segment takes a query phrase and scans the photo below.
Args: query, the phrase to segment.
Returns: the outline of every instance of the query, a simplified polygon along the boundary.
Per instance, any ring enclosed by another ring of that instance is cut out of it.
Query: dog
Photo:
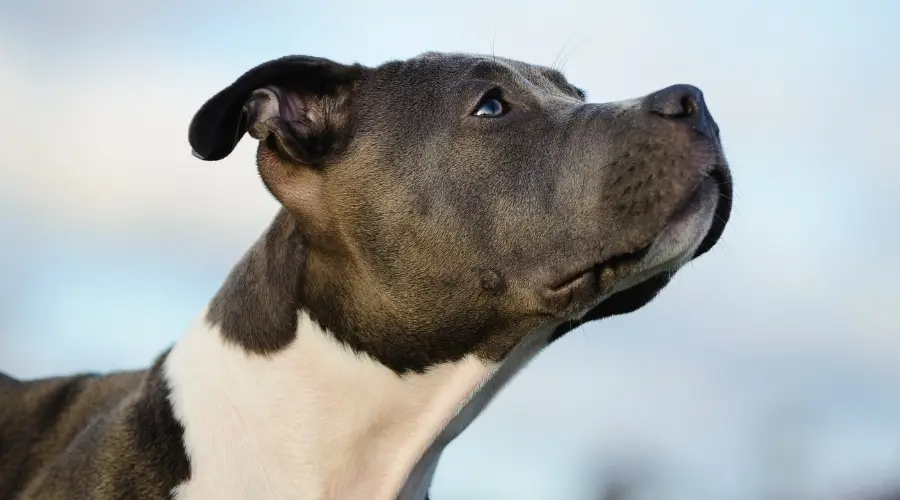
[[[189,141],[196,158],[213,162],[229,156],[245,133],[258,141],[256,164],[263,184],[282,206],[271,224],[235,266],[194,324],[146,370],[23,381],[0,376],[0,499],[53,500],[172,499],[425,500],[442,451],[481,412],[497,392],[543,348],[583,323],[635,311],[652,300],[684,264],[709,251],[721,237],[731,211],[732,180],[715,122],[698,88],[680,83],[627,102],[593,103],[557,69],[491,56],[449,53],[429,53],[372,67],[307,56],[287,56],[255,66],[203,103],[189,124]]]

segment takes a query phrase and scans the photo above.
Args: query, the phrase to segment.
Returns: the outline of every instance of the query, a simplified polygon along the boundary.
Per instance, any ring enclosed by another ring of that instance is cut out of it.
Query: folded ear
[[[364,67],[360,65],[343,65],[327,59],[305,56],[288,56],[264,63],[246,72],[232,84],[209,99],[193,117],[189,130],[189,140],[195,156],[203,160],[216,161],[229,156],[246,131],[260,141],[275,139],[279,150],[298,162],[311,163],[334,148],[341,138],[341,127],[345,126],[348,118],[348,104],[353,83],[363,76]]]

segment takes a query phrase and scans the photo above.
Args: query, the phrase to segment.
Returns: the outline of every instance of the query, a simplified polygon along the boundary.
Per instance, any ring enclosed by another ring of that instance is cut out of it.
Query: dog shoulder
[[[101,375],[90,373],[32,380],[19,380],[7,375],[0,376],[0,498],[10,498],[28,489],[30,485],[40,482],[51,467],[73,452],[77,454],[82,447],[75,444],[83,437],[90,437],[91,429],[105,421],[104,416],[111,413],[139,388],[143,377],[143,371],[130,371]]]
[[[0,478],[0,500],[21,491],[23,499],[60,500],[87,499],[169,499],[172,488],[188,478],[189,465],[183,443],[183,430],[173,413],[169,400],[169,389],[162,374],[162,366],[167,354],[166,350],[149,370],[117,373],[103,376],[89,375],[24,383],[18,390],[19,409],[14,425],[9,426],[11,436],[15,436],[16,452],[8,455],[9,464],[0,463],[0,470],[12,477],[6,479]],[[16,463],[29,464],[15,473],[9,473]],[[5,450],[2,460],[7,460]]]

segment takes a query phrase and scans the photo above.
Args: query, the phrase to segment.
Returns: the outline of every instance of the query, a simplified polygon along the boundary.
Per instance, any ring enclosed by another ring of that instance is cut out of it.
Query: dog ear
[[[341,130],[348,118],[347,103],[353,83],[363,76],[364,67],[360,65],[343,65],[327,59],[305,56],[287,56],[267,62],[249,70],[232,84],[209,99],[198,111],[192,119],[189,130],[189,140],[195,156],[205,161],[215,161],[225,158],[233,151],[245,132],[260,141],[274,141],[280,151],[299,163],[313,163],[323,155],[334,149],[342,139]]]

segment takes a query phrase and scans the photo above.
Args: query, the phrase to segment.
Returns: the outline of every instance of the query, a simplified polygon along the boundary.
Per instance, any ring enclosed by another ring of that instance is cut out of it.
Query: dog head
[[[302,236],[301,280],[297,285],[297,305],[348,346],[368,354],[400,374],[474,354],[488,361],[500,361],[532,330],[555,328],[557,337],[582,322],[634,311],[652,300],[681,266],[709,250],[721,236],[731,210],[731,179],[719,139],[719,131],[698,88],[679,84],[627,102],[587,103],[584,94],[554,69],[488,56],[428,53],[406,61],[393,61],[373,68],[310,57],[289,56],[254,67],[204,104],[191,123],[189,138],[196,157],[212,161],[228,156],[245,133],[258,140],[257,165],[264,184],[280,202]]]

